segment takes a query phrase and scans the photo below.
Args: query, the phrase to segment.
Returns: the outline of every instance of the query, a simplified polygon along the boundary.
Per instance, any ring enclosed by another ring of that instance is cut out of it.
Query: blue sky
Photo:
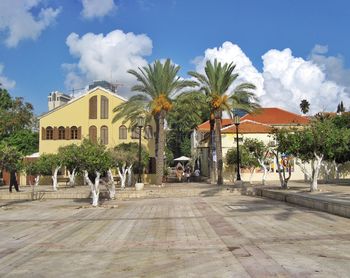
[[[202,71],[205,60],[217,58],[222,62],[236,62],[241,81],[248,81],[258,85],[257,94],[264,106],[278,106],[297,112],[300,99],[307,98],[311,103],[312,111],[333,110],[342,99],[350,109],[350,38],[348,28],[350,24],[350,2],[345,0],[303,0],[221,0],[215,1],[193,0],[29,0],[0,0],[0,81],[13,95],[22,96],[34,105],[37,114],[47,111],[47,96],[49,92],[57,90],[69,93],[70,89],[83,87],[93,80],[102,78],[122,83],[121,94],[127,97],[134,80],[125,73],[130,67],[136,68],[158,59],[170,58],[181,67],[181,74],[185,79],[189,70]]]

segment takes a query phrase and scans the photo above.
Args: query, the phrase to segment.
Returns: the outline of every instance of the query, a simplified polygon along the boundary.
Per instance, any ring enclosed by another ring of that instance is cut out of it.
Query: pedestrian
[[[179,182],[181,182],[182,177],[183,173],[184,173],[182,164],[180,163],[178,163],[176,167],[176,174]]]
[[[185,175],[187,183],[188,182],[190,182],[191,170],[189,166],[187,166],[185,170]]]
[[[12,192],[12,189],[13,185],[15,189],[18,193],[20,191],[19,188],[17,180],[16,171],[12,170],[10,172],[10,179],[9,192]]]

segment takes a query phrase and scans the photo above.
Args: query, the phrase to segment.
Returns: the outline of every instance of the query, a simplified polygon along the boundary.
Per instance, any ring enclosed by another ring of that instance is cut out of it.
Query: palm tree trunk
[[[165,116],[165,112],[163,109],[160,113],[159,118],[158,141],[157,155],[156,164],[156,185],[161,185],[162,183],[163,174],[164,162],[164,158],[165,138],[164,124]]]
[[[208,177],[211,183],[215,183],[216,179],[216,170],[215,172],[216,166],[213,159],[214,149],[214,127],[215,121],[214,117],[211,116],[209,120],[210,128],[209,141],[208,160]]]
[[[218,175],[217,181],[217,185],[222,185],[223,183],[223,162],[222,151],[221,132],[221,112],[219,111],[215,113],[215,142],[216,148],[217,168],[217,177]]]

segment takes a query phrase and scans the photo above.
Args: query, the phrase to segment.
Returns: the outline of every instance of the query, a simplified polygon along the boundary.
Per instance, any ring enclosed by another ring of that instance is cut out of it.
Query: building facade
[[[116,93],[101,86],[97,86],[92,88],[85,93],[51,110],[39,117],[40,130],[39,149],[39,154],[48,153],[57,153],[59,147],[66,146],[73,143],[80,144],[83,139],[87,138],[95,142],[100,142],[108,148],[112,148],[122,143],[139,142],[139,130],[130,129],[129,123],[123,123],[123,119],[113,122],[114,113],[113,109],[127,100]],[[150,163],[148,172],[152,173],[155,162],[155,126],[154,123],[145,126],[142,130],[142,136],[141,138],[142,144],[149,153],[150,157]]]
[[[309,118],[278,108],[261,108],[259,111],[245,115],[240,118],[240,124],[238,127],[238,140],[240,145],[246,138],[262,140],[266,146],[274,141],[272,134],[273,129],[278,128],[297,128],[309,124]],[[228,150],[232,148],[236,147],[236,127],[231,119],[223,119],[221,132],[222,134],[222,149],[224,161],[224,170],[223,174],[225,182],[232,182],[235,177],[235,171],[234,167],[226,165],[225,158]],[[210,127],[208,121],[198,126],[193,135],[193,147],[192,151],[201,160],[201,171],[203,175],[208,175],[208,143]],[[241,175],[243,180],[261,181],[263,173],[262,169],[257,169],[256,173],[251,178],[249,170],[241,169]],[[277,164],[273,156],[271,162],[268,166],[270,170],[266,180],[279,180]],[[296,180],[304,179],[304,175],[300,169],[293,163],[291,179]]]

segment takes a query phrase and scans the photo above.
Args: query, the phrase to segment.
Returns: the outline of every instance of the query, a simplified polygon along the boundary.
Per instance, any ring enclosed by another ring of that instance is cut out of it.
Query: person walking
[[[189,166],[187,166],[185,170],[185,177],[187,182],[190,182],[191,172],[191,170]]]
[[[17,180],[16,171],[12,170],[10,172],[10,179],[9,192],[12,192],[12,189],[13,185],[15,189],[18,193],[20,191],[19,188]]]

